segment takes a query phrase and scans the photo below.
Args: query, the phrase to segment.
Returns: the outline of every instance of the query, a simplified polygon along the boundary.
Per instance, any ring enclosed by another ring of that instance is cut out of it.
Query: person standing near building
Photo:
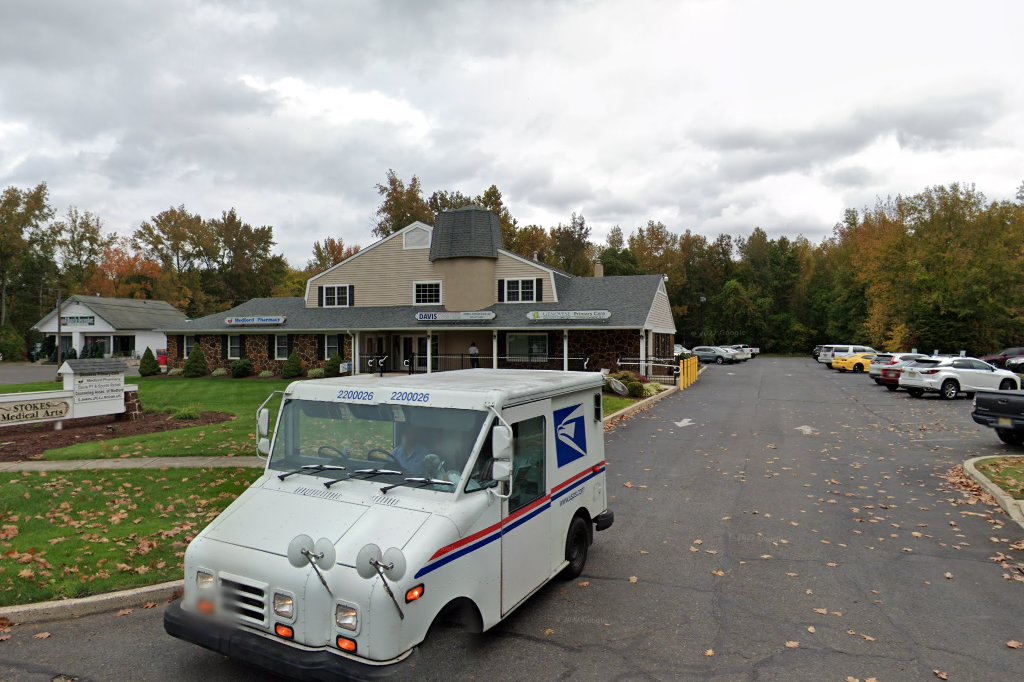
[[[475,341],[470,344],[468,351],[470,358],[471,368],[480,368],[479,357],[479,348],[476,346]]]

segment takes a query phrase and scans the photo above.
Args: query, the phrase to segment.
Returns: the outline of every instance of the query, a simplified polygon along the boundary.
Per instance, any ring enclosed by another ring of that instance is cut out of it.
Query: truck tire
[[[942,383],[940,390],[941,397],[946,400],[952,400],[956,398],[960,390],[958,383],[954,380],[948,379]]]
[[[561,577],[566,580],[576,579],[583,571],[586,563],[589,546],[589,531],[586,520],[577,515],[572,521],[568,530],[565,549],[565,558],[569,562],[563,571]]]
[[[1002,391],[1015,390],[1016,388],[1012,379],[1004,379],[999,386],[999,390]]]
[[[1016,431],[1001,429],[996,429],[996,433],[1000,440],[1008,445],[1017,446],[1024,444],[1024,433]]]
[[[911,398],[921,398],[924,392],[923,389],[917,388],[908,388],[907,391]]]

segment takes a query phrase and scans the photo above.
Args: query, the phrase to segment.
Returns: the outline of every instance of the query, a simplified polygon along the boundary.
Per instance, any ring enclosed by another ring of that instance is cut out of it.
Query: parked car
[[[734,352],[736,356],[739,361],[746,361],[752,358],[752,354],[746,349],[742,345],[725,346],[725,350],[730,350]]]
[[[677,360],[690,355],[691,351],[682,345],[680,344],[675,344],[673,349],[674,357]]]
[[[823,346],[818,358],[818,362],[825,364],[830,368],[832,368],[833,359],[839,357],[846,357],[862,353],[877,353],[876,350],[868,346],[841,344],[832,344]]]
[[[965,357],[925,357],[916,360],[904,368],[899,379],[899,386],[907,389],[911,397],[918,398],[927,392],[937,392],[945,399],[951,400],[961,392],[966,392],[969,396],[979,390],[1017,390],[1020,386],[1020,379],[1013,373],[1007,370],[997,368],[978,359]]]
[[[927,357],[923,354],[917,353],[889,353],[887,354],[878,354],[872,361],[869,370],[869,375],[880,385],[886,382],[882,382],[882,373],[884,369],[891,368],[904,365],[908,362],[921,357]],[[898,380],[898,373],[896,377]]]
[[[1024,444],[1024,392],[1016,391],[1002,391],[996,392],[980,391],[975,394],[972,415],[973,421],[981,425],[993,428],[998,438],[1006,444],[1018,446]]]
[[[812,356],[816,360],[817,360],[821,351],[823,347],[822,345],[816,345],[812,351]]]
[[[756,347],[752,347],[746,344],[737,344],[730,347],[748,352],[751,358],[753,358],[760,354],[760,349]]]
[[[702,364],[715,364],[734,363],[738,361],[735,353],[722,347],[714,346],[697,346],[692,349],[693,354],[697,356],[699,360]]]
[[[1007,359],[1005,368],[1018,374],[1024,374],[1024,356],[1020,356]]]
[[[1007,368],[1007,363],[1010,358],[1021,358],[1024,354],[1024,347],[1010,347],[1004,349],[997,353],[981,356],[981,360],[1000,368]]]
[[[857,373],[863,372],[871,367],[872,360],[876,357],[876,353],[859,353],[854,355],[837,357],[833,359],[832,368],[842,372],[851,371]]]

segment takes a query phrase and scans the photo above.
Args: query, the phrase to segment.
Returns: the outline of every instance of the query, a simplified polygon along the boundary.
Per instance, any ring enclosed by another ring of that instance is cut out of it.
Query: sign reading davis
[[[495,318],[495,313],[492,311],[466,311],[464,312],[417,312],[415,318],[418,321],[478,321],[491,320]]]
[[[229,326],[275,326],[284,324],[286,320],[286,316],[237,316],[225,318],[225,324]]]
[[[532,311],[527,313],[527,319],[536,321],[537,320],[602,320],[611,318],[611,312],[607,310],[591,310],[561,311],[552,310],[548,311]]]
[[[71,410],[71,399],[66,397],[47,397],[26,399],[26,394],[18,395],[13,394],[6,396],[0,403],[0,425],[8,425],[37,422],[63,418],[67,416]]]

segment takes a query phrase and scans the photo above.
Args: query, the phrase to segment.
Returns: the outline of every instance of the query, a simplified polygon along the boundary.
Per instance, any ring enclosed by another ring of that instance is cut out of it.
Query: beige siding
[[[665,333],[675,333],[675,324],[673,319],[670,301],[663,287],[659,287],[654,299],[652,307],[647,318],[646,327],[655,331]]]
[[[541,277],[545,279],[544,288],[544,302],[557,302],[557,292],[553,274],[545,269],[517,259],[499,252],[496,270],[495,279],[524,279]],[[497,281],[494,285],[496,296],[497,288]]]
[[[404,249],[402,236],[398,236],[360,254],[310,283],[306,304],[310,307],[317,307],[317,287],[331,285],[353,285],[356,307],[413,305],[413,281],[443,281],[444,277],[429,260],[429,249]],[[446,294],[442,285],[442,298]]]

